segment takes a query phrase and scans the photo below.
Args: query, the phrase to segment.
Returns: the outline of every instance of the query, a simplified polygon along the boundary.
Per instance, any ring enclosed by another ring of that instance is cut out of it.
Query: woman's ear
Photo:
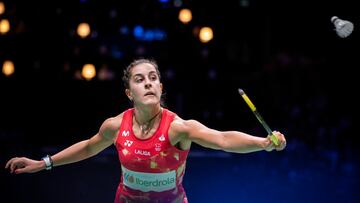
[[[125,93],[131,102],[133,99],[131,95],[131,92],[128,88],[127,90],[126,88]]]
[[[162,94],[163,91],[163,85],[164,84],[160,83],[160,88]]]

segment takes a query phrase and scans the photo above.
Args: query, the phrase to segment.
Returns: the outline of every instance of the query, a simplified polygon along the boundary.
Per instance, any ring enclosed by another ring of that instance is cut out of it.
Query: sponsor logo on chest
[[[128,187],[134,189],[139,190],[145,192],[151,191],[160,192],[168,190],[170,190],[176,187],[176,171],[174,170],[166,172],[160,173],[154,173],[138,172],[130,170],[122,166],[123,183]]]
[[[146,156],[151,156],[151,155],[150,151],[139,149],[135,149],[134,153],[139,155]]]
[[[128,137],[129,135],[129,131],[124,131],[126,130],[122,131],[122,136],[124,137]]]

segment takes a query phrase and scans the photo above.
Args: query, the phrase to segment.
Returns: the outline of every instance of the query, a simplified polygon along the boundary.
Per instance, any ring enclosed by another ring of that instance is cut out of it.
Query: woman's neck
[[[157,107],[147,108],[139,108],[135,107],[134,113],[134,117],[135,117],[137,123],[140,125],[148,123],[155,119],[160,113],[162,109],[161,106],[155,106]]]
[[[158,121],[157,117],[161,117],[161,113],[162,111],[161,107],[157,108],[153,108],[149,111],[143,111],[145,110],[139,111],[139,109],[135,108],[134,116],[133,117],[134,121],[138,127],[138,129],[141,131],[137,135],[143,138],[148,136],[154,127],[156,122]]]

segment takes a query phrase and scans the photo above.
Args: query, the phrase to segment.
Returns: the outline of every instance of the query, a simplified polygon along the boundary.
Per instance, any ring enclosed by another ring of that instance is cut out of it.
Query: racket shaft
[[[249,98],[242,89],[239,89],[239,92],[242,97],[250,108],[251,110],[255,115],[258,120],[262,125],[270,136],[270,138],[275,145],[278,145],[278,140],[276,136],[272,133],[272,131],[260,114],[257,110],[255,106],[251,101]]]

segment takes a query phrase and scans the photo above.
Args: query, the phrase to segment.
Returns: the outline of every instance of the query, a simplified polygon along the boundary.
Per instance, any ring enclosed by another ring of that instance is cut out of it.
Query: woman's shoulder
[[[102,125],[102,127],[110,130],[114,130],[114,131],[118,130],[121,124],[123,117],[123,116],[125,112],[123,112],[115,116],[111,117],[110,117],[106,119],[105,120]]]
[[[180,116],[176,115],[175,116],[172,122],[171,123],[170,128],[173,132],[182,131],[181,128],[182,130],[185,126],[186,120],[182,119]]]
[[[177,117],[176,115],[171,124],[168,133],[169,131],[169,136],[171,144],[174,146],[178,143],[182,143],[180,145],[182,149],[186,150],[190,149],[191,141],[187,138],[190,131],[190,125],[188,125],[188,122],[193,122],[190,120],[185,120],[178,116]]]
[[[182,134],[183,133],[190,133],[192,130],[197,129],[202,126],[204,125],[199,122],[199,121],[192,119],[190,119],[186,120],[176,115],[170,127],[172,131],[173,132]]]

